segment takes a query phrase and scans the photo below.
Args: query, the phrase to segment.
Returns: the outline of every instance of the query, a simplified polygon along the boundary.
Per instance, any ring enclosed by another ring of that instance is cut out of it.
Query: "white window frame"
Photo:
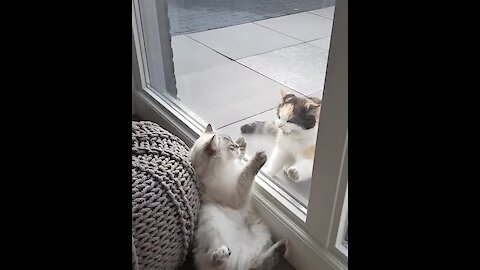
[[[348,225],[348,183],[347,185],[346,192],[341,212],[340,221],[339,219],[338,231],[336,235],[336,239],[332,237],[332,241],[334,241],[335,248],[337,249],[336,252],[341,252],[341,254],[347,256],[348,258],[348,247],[345,246],[343,242],[344,242]]]
[[[347,190],[348,168],[348,111],[347,107],[348,87],[348,0],[337,0],[335,10],[323,100],[309,201],[309,210],[291,200],[271,183],[270,179],[262,174],[258,175],[254,184],[253,199],[259,213],[271,228],[274,238],[288,238],[292,246],[287,260],[298,270],[307,269],[348,269],[348,251],[339,246],[339,235],[343,240],[343,232],[347,217],[348,197]],[[190,146],[203,131],[204,123],[199,122],[188,110],[172,100],[160,97],[159,93],[176,92],[168,17],[161,15],[167,13],[165,0],[132,0],[132,24],[133,34],[132,39],[133,107],[140,118],[155,121],[182,139]],[[148,53],[150,49],[160,53]],[[154,76],[148,72],[155,69]]]

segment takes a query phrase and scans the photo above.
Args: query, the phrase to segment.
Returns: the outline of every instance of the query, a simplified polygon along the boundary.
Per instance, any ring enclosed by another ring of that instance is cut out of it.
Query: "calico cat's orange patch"
[[[283,105],[281,109],[282,113],[290,118],[293,114],[294,106],[293,104],[288,104],[290,103]]]
[[[303,157],[310,159],[313,159],[315,154],[315,147],[316,146],[312,145],[308,147],[303,149],[301,153]]]

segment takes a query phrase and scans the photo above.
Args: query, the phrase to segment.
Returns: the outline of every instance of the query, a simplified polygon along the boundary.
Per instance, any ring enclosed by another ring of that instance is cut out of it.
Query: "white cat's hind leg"
[[[202,254],[198,254],[198,253],[194,256],[196,268],[200,270],[223,270],[227,269],[228,261],[230,257],[231,253],[230,249],[227,246],[223,245],[214,249],[210,249]]]
[[[214,251],[212,255],[212,263],[215,270],[222,270],[226,269],[229,257],[230,257],[231,253],[230,249],[227,246],[223,245],[214,250]]]
[[[221,226],[218,218],[219,214],[218,209],[210,204],[203,205],[200,215],[199,222],[199,227],[196,232],[195,239],[196,246],[193,251],[196,269],[201,270],[225,270],[231,253],[227,245],[220,232]],[[217,219],[213,218],[217,215]]]

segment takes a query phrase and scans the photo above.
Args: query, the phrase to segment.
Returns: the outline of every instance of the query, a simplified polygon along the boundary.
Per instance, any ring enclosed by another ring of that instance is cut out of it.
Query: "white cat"
[[[281,93],[283,102],[277,107],[277,119],[274,121],[258,121],[241,126],[241,133],[268,133],[276,136],[276,143],[271,156],[265,167],[265,172],[273,177],[283,170],[291,181],[303,181],[311,178],[312,174],[316,140],[319,116],[320,112],[321,100],[314,97],[305,98],[296,96],[282,91]]]
[[[246,143],[242,137],[235,142],[228,136],[214,133],[209,124],[205,131],[193,145],[190,152],[190,160],[201,181],[204,191],[197,229],[195,235],[194,262],[198,270],[246,270],[255,269],[270,270],[275,266],[281,257],[286,254],[288,242],[283,240],[273,244],[269,230],[255,212],[250,203],[251,186],[257,173],[267,160],[265,152],[259,152],[245,165],[241,163],[241,158],[245,152]]]

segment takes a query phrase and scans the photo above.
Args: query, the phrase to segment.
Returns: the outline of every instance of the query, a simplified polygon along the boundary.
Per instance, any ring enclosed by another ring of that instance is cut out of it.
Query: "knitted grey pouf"
[[[173,270],[182,265],[190,248],[192,247],[194,230],[200,206],[200,185],[192,167],[188,160],[188,146],[178,138],[154,123],[145,121],[132,121],[132,269],[160,269]]]

